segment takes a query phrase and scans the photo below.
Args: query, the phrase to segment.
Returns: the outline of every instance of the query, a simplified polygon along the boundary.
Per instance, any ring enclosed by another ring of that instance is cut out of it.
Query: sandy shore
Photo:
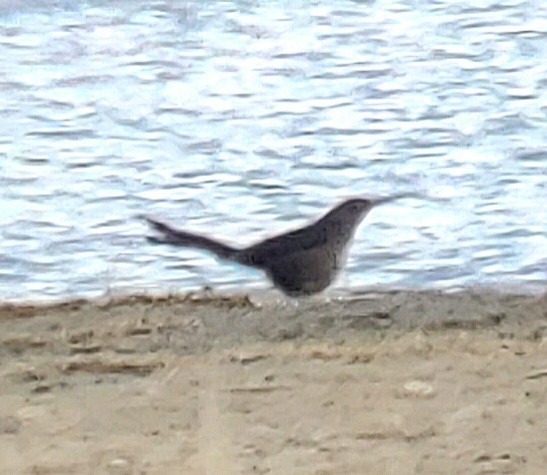
[[[547,296],[527,296],[466,291],[454,294],[427,292],[389,292],[365,293],[328,301],[321,297],[300,303],[278,301],[265,295],[220,297],[201,295],[163,298],[133,297],[101,302],[73,302],[52,306],[5,306],[0,308],[0,474],[443,474],[500,473],[541,474],[547,465]]]

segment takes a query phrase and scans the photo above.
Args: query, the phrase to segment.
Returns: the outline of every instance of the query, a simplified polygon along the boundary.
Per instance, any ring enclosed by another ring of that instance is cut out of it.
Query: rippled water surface
[[[515,285],[521,288],[544,288],[547,280],[547,5],[545,1],[380,1],[282,2],[258,1],[208,2],[125,2],[11,1],[0,3],[0,297],[18,300],[100,295],[109,291],[186,290],[208,285],[222,289],[268,287],[261,273],[216,260],[202,251],[153,246],[144,240],[147,228],[137,215],[147,214],[242,245],[314,219],[343,197],[358,194],[386,195],[397,192],[420,191],[435,199],[407,199],[373,210],[359,229],[344,273],[336,284],[339,289],[377,284],[413,288],[453,288],[478,285]]]

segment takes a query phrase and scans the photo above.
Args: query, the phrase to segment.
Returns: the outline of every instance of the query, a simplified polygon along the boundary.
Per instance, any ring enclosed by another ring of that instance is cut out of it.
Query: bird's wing
[[[292,254],[312,249],[327,243],[327,231],[325,227],[316,225],[317,223],[306,227],[270,238],[251,246],[243,251],[246,254],[249,264],[261,267],[266,263],[276,259],[287,257]]]

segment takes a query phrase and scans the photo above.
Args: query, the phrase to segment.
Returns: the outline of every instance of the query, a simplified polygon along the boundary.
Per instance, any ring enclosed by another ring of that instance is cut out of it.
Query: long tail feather
[[[146,221],[157,231],[162,235],[159,237],[147,237],[150,242],[162,244],[169,244],[177,246],[183,246],[200,248],[214,253],[218,256],[225,259],[232,259],[236,258],[240,251],[238,249],[202,235],[192,233],[176,229],[166,224],[149,217],[145,217]]]

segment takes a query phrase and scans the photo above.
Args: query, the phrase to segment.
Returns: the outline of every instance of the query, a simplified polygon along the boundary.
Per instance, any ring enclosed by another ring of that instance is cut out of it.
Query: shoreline
[[[0,315],[0,473],[134,473],[243,474],[418,473],[539,473],[547,463],[547,293],[532,296],[470,290],[455,293],[372,290],[348,296],[287,301],[274,294],[216,295],[206,292],[175,296],[131,296],[40,305],[1,305]]]
[[[326,296],[321,295],[300,299],[290,299],[274,291],[267,291],[244,294],[230,293],[218,294],[206,289],[202,291],[176,294],[170,293],[151,293],[110,295],[90,299],[78,298],[49,302],[0,303],[0,325],[22,319],[53,318],[70,327],[75,320],[76,325],[93,324],[95,317],[110,320],[120,316],[123,320],[129,310],[135,320],[152,317],[158,320],[172,317],[173,313],[188,314],[203,321],[204,326],[209,325],[209,336],[228,341],[236,334],[245,335],[250,340],[275,337],[275,331],[297,321],[304,328],[295,338],[313,338],[364,330],[387,329],[405,331],[416,329],[451,328],[472,329],[509,326],[521,336],[539,331],[543,334],[543,326],[547,320],[547,290],[541,293],[507,292],[485,289],[470,289],[447,292],[438,290],[420,291],[389,289],[366,289],[359,292]]]

